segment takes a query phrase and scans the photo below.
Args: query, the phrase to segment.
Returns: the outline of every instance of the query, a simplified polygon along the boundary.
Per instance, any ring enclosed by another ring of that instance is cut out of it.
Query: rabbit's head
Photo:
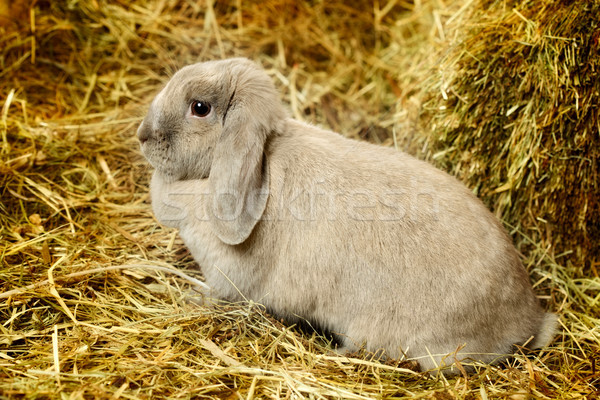
[[[208,178],[213,199],[211,213],[214,232],[225,242],[231,244],[240,243],[246,239],[264,210],[268,191],[268,174],[263,161],[266,138],[280,129],[285,113],[274,86],[267,74],[253,62],[241,58],[219,61],[211,61],[187,66],[177,72],[152,102],[148,113],[139,127],[137,133],[144,155],[166,181],[175,181]]]

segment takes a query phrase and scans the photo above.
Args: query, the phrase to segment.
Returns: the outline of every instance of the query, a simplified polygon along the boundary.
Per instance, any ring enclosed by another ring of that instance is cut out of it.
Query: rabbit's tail
[[[550,313],[545,313],[540,326],[537,334],[529,347],[533,349],[537,349],[542,348],[550,344],[554,337],[557,331],[558,325],[558,318],[556,314]]]

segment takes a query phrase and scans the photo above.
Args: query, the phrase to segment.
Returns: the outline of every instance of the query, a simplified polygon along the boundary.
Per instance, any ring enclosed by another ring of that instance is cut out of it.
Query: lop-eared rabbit
[[[303,318],[334,333],[341,344],[340,352],[354,351],[363,346],[370,351],[384,351],[387,357],[416,359],[424,370],[434,371],[460,360],[498,361],[514,350],[514,344],[537,348],[547,345],[553,338],[557,321],[556,316],[541,309],[519,256],[500,223],[467,188],[454,178],[428,164],[396,150],[359,141],[289,118],[270,78],[262,68],[247,59],[235,58],[189,65],[177,72],[153,101],[137,132],[142,151],[155,170],[151,183],[152,207],[161,224],[176,228],[205,275],[210,297],[232,301],[251,300],[262,304],[275,315],[293,322]]]

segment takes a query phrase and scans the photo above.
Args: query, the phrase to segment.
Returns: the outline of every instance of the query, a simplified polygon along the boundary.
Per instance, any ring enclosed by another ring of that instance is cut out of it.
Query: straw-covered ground
[[[0,398],[384,398],[596,398],[600,380],[600,279],[598,275],[598,68],[600,32],[598,2],[537,1],[531,2],[421,0],[301,2],[282,0],[219,3],[169,0],[36,2],[14,2],[0,0],[0,195]],[[549,349],[519,355],[502,366],[479,365],[474,374],[445,379],[421,375],[410,362],[380,362],[363,353],[349,358],[332,355],[326,338],[273,320],[257,304],[227,304],[209,309],[188,301],[200,272],[173,230],[160,227],[152,217],[147,190],[150,170],[139,151],[134,132],[154,94],[177,68],[192,62],[238,55],[254,58],[265,66],[295,117],[326,126],[363,140],[402,148],[429,159],[463,179],[502,217],[521,251],[532,282],[544,305],[560,314],[562,329]]]

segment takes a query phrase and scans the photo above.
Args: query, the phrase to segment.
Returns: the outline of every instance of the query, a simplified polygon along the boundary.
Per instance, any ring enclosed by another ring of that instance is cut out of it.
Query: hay
[[[174,231],[157,226],[150,211],[147,187],[150,169],[139,153],[134,132],[152,96],[177,67],[202,59],[245,54],[262,62],[276,82],[296,117],[333,127],[353,137],[410,148],[420,143],[419,98],[439,55],[431,50],[456,37],[450,27],[470,15],[473,2],[447,6],[437,1],[373,3],[335,1],[315,4],[276,0],[260,3],[203,3],[150,0],[129,3],[96,1],[24,3],[27,7],[1,8],[18,14],[1,19],[0,51],[0,135],[0,194],[0,397],[5,398],[304,398],[523,398],[574,398],[594,395],[598,382],[597,366],[600,282],[597,273],[582,278],[577,268],[563,264],[534,236],[523,259],[544,302],[561,313],[563,330],[551,348],[532,354],[518,354],[514,361],[500,367],[478,366],[474,375],[435,379],[415,373],[412,363],[383,363],[364,353],[349,358],[332,355],[327,338],[276,322],[256,304],[225,304],[201,307],[189,301],[200,272]],[[522,242],[529,237],[515,233]],[[171,274],[173,267],[185,274]]]
[[[456,36],[435,74],[427,83],[424,90],[429,97],[424,106],[429,156],[465,181],[506,221],[525,234],[533,237],[565,264],[589,268],[600,261],[600,178],[600,110],[599,48],[600,29],[597,23],[600,7],[599,1],[581,2],[548,1],[532,2],[498,1],[476,1],[471,10],[458,17],[450,25]]]

